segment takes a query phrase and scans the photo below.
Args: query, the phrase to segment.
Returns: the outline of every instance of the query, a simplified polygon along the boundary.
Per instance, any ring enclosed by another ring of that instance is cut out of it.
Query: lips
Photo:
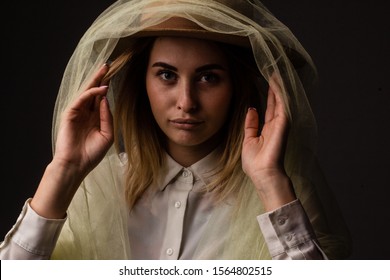
[[[175,127],[179,129],[183,129],[188,130],[194,129],[201,125],[203,122],[203,121],[195,119],[180,118],[176,119],[170,120],[170,123]]]

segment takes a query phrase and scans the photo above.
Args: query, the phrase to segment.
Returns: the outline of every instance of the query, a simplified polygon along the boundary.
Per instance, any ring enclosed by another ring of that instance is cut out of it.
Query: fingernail
[[[249,107],[248,110],[248,111],[251,110],[257,111],[257,109],[253,107]]]

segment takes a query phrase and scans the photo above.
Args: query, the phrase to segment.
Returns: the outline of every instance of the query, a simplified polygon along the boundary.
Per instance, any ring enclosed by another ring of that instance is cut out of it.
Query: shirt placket
[[[183,168],[183,169],[177,179],[167,190],[169,191],[168,208],[168,216],[166,229],[162,249],[160,255],[160,259],[175,260],[179,258],[180,249],[183,235],[183,229],[185,213],[187,205],[187,201],[189,193],[193,187],[194,181],[193,173],[188,168]]]

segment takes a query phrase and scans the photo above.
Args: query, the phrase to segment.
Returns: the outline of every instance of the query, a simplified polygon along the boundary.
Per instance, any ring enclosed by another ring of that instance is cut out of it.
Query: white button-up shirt
[[[151,189],[157,189],[157,192],[151,191],[146,193],[136,204],[130,214],[129,234],[132,256],[135,259],[191,259],[205,226],[206,226],[214,204],[211,195],[200,191],[208,182],[212,176],[212,170],[214,170],[218,159],[215,153],[212,153],[190,167],[185,168],[174,161],[171,157],[167,156],[167,173],[163,175],[157,186],[152,186]]]
[[[132,259],[192,259],[215,206],[212,194],[199,191],[212,179],[212,175],[218,160],[217,154],[213,152],[198,162],[187,168],[183,167],[168,156],[166,172],[155,185],[151,187],[137,202],[130,213],[128,230]],[[313,229],[300,202],[296,200],[274,211],[262,214],[257,217],[261,230],[273,259],[282,259],[327,258],[317,244]],[[54,220],[49,220],[39,216],[31,209],[28,199],[16,223],[0,245],[0,259],[45,259],[50,258],[63,225],[66,219]]]

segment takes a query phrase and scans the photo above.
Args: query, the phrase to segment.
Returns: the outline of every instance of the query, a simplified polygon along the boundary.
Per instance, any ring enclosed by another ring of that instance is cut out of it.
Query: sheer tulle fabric
[[[260,74],[268,81],[272,72],[280,73],[282,80],[282,93],[291,121],[291,125],[286,157],[286,168],[293,181],[297,193],[314,226],[319,241],[329,258],[345,258],[348,252],[348,235],[334,199],[317,165],[314,150],[316,134],[316,124],[307,98],[315,80],[316,72],[310,57],[288,28],[276,19],[260,2],[253,0],[164,0],[132,0],[128,1],[117,1],[100,15],[82,37],[69,62],[65,71],[58,95],[53,123],[53,144],[56,136],[61,114],[68,105],[80,94],[91,76],[106,61],[111,57],[121,39],[125,38],[130,45],[134,34],[174,16],[187,18],[210,32],[248,37]],[[128,209],[126,205],[121,174],[123,165],[115,149],[111,149],[100,165],[90,173],[80,187],[68,211],[68,220],[64,227],[52,258],[71,259],[130,259],[131,254],[127,230]],[[236,180],[230,183],[241,185],[238,208],[231,207],[228,202],[216,207],[195,253],[195,258],[204,259],[266,259],[270,257],[257,223],[256,216],[264,212],[250,181],[243,174],[241,170],[237,170]],[[109,98],[112,111],[115,97],[110,86]]]

